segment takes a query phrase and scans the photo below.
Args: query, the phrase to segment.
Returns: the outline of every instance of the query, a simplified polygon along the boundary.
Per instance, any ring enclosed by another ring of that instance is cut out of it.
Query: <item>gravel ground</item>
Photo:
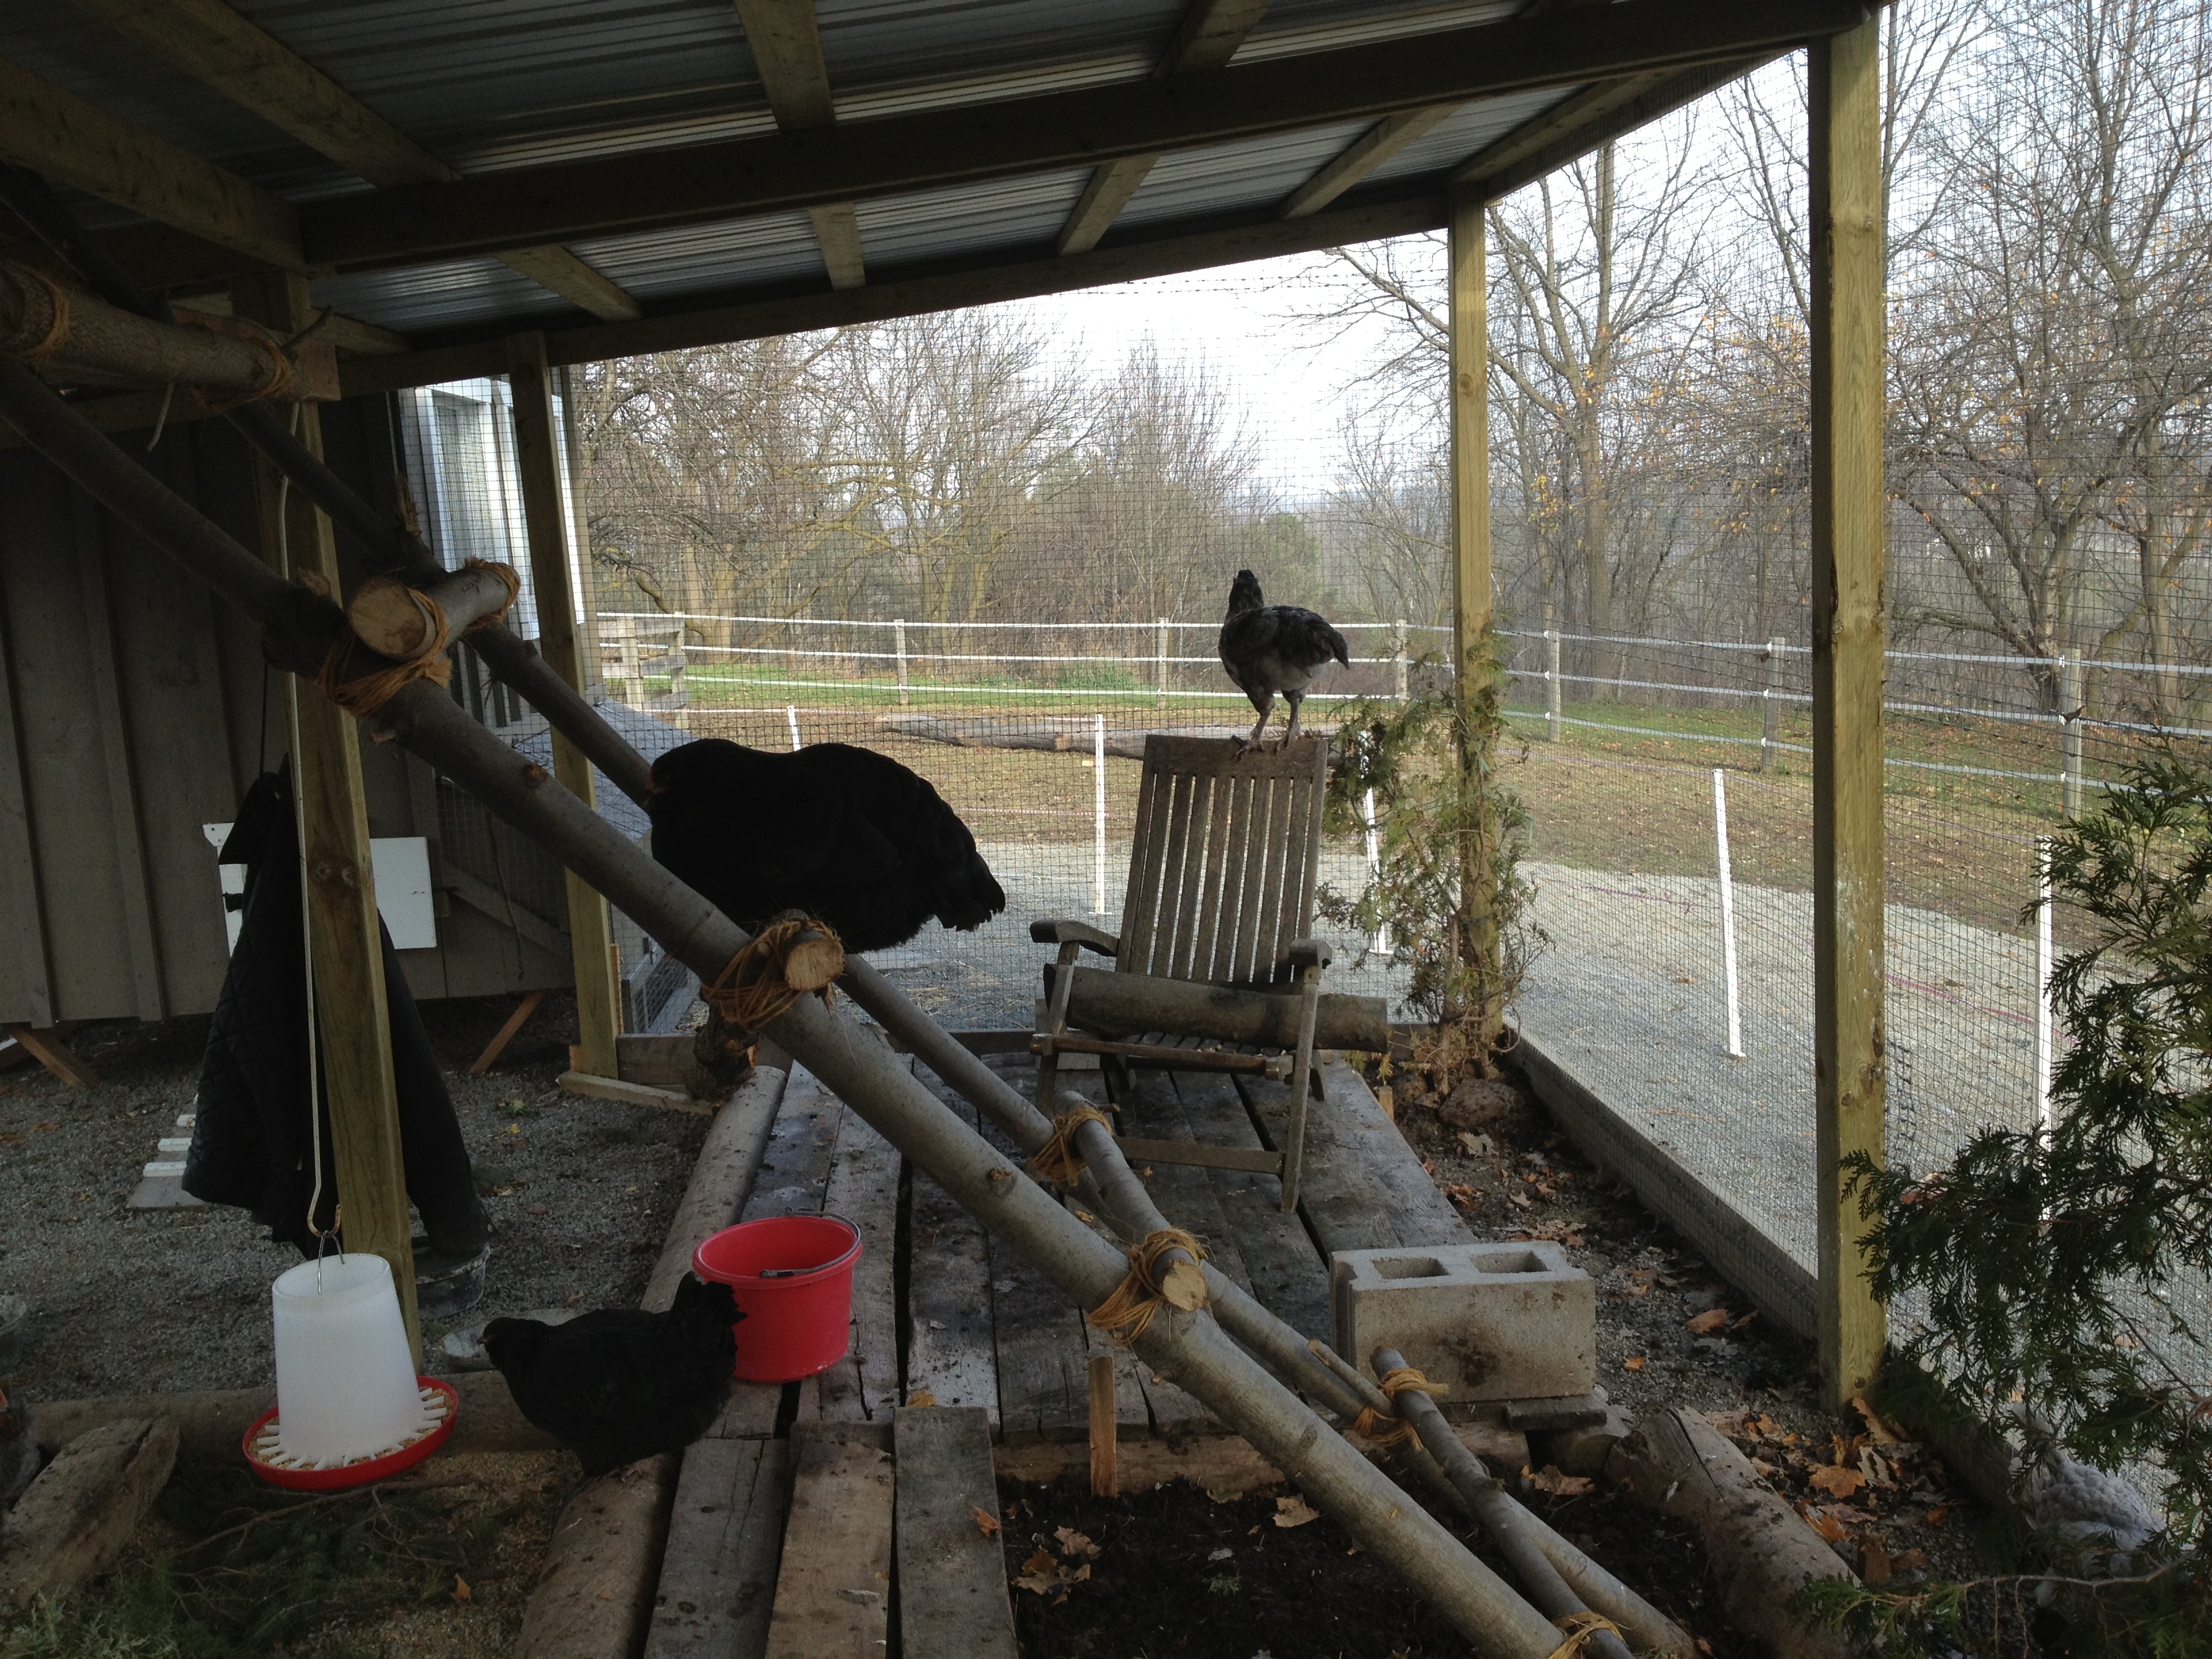
[[[151,1024],[118,1023],[80,1030],[73,1044],[103,1079],[93,1091],[66,1091],[34,1066],[0,1077],[0,1292],[16,1291],[32,1301],[27,1352],[5,1382],[35,1400],[109,1393],[252,1386],[273,1377],[269,1284],[300,1257],[291,1247],[267,1243],[243,1212],[209,1207],[135,1212],[123,1207],[143,1164],[191,1103],[207,1022],[194,1018]],[[545,1307],[635,1304],[696,1156],[704,1119],[561,1094],[555,1086],[574,1035],[573,1000],[556,994],[539,1009],[489,1077],[469,1078],[465,1068],[513,1006],[506,998],[443,1002],[423,1008],[494,1221],[485,1301],[466,1321]],[[426,1327],[426,1346],[434,1350],[445,1326]]]

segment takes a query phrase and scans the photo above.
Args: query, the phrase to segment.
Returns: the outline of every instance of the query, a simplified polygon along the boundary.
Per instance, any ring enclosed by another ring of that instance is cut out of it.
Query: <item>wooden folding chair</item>
[[[1125,1150],[1146,1160],[1257,1170],[1280,1176],[1284,1212],[1297,1205],[1309,1092],[1320,1087],[1313,1066],[1322,969],[1332,959],[1328,945],[1311,936],[1328,764],[1328,739],[1310,734],[1285,747],[1243,750],[1237,740],[1151,734],[1146,743],[1128,884],[1118,936],[1072,918],[1033,921],[1032,939],[1060,946],[1032,1050],[1039,1056],[1038,1105],[1052,1115],[1060,1054],[1097,1054],[1111,1064],[1231,1072],[1292,1081],[1289,1143],[1277,1153],[1163,1142],[1125,1142]],[[1382,1025],[1379,1000],[1330,997],[1330,1005],[1362,1003],[1363,1025]],[[1113,957],[1111,974],[1075,966],[1083,949]]]

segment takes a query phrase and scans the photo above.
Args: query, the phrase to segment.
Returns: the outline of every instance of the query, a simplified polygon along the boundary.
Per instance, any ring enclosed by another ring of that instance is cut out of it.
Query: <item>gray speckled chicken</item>
[[[29,1485],[39,1471],[40,1461],[36,1434],[28,1402],[19,1395],[12,1396],[0,1389],[0,1536],[5,1536],[7,1510]]]
[[[2135,1570],[2135,1554],[2160,1528],[2159,1520],[2140,1492],[2128,1480],[2083,1462],[2066,1453],[2055,1434],[2030,1407],[2014,1401],[2006,1408],[2022,1429],[2027,1457],[2016,1490],[2022,1513],[2037,1533],[2057,1553],[2063,1569],[2091,1577],[2124,1577]],[[2048,1602],[2051,1587],[2045,1584],[2038,1595],[2039,1601]]]
[[[1260,716],[1244,748],[1258,744],[1279,694],[1290,704],[1285,744],[1297,735],[1302,705],[1314,676],[1332,659],[1349,667],[1347,647],[1342,635],[1317,613],[1302,607],[1266,604],[1259,580],[1251,570],[1238,571],[1230,593],[1227,614],[1218,638],[1218,653],[1227,672],[1256,708]]]

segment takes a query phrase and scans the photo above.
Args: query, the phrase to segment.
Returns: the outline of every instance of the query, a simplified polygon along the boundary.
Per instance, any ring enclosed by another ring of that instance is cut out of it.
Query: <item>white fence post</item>
[[[1366,854],[1371,879],[1379,878],[1379,847],[1378,827],[1374,791],[1371,787],[1364,792],[1364,818]],[[1391,954],[1392,949],[1388,923],[1378,927],[1373,939],[1373,950],[1387,957]]]
[[[1560,636],[1557,629],[1547,629],[1545,632],[1547,652],[1547,737],[1549,741],[1559,742],[1561,732],[1561,666]]]
[[[1157,681],[1158,686],[1157,706],[1164,709],[1168,702],[1169,647],[1170,623],[1168,618],[1160,618],[1158,623],[1157,639]]]
[[[2038,898],[2036,961],[2035,1072],[2036,1126],[2039,1134],[2047,1138],[2053,1128],[2051,1102],[2054,1024],[2050,984],[2053,966],[2052,891],[2048,871],[2049,842],[2039,838],[2036,844]]]
[[[787,709],[792,749],[795,751],[803,747],[795,705],[790,705]]]
[[[905,625],[902,618],[893,622],[894,642],[898,692],[898,701],[901,706],[908,706],[910,701],[908,685]]]
[[[2069,821],[2079,817],[2082,803],[2081,730],[2079,720],[2083,710],[2080,660],[2063,655],[2057,659],[2062,744],[2062,811]]]
[[[1095,847],[1094,915],[1104,915],[1107,908],[1107,800],[1105,730],[1103,716],[1095,714],[1093,736]]]
[[[1407,623],[1401,619],[1394,623],[1392,629],[1395,698],[1402,704],[1408,698]]]
[[[1724,777],[1723,769],[1714,768],[1712,774],[1720,897],[1728,1058],[1742,1059],[1737,958]]]
[[[627,698],[632,707],[643,708],[646,701],[638,640],[638,626],[635,617],[624,617],[617,622],[617,639],[620,665]]]
[[[1759,763],[1761,774],[1771,772],[1778,752],[1779,723],[1782,703],[1778,696],[1780,665],[1784,641],[1771,638],[1768,642],[1765,665],[1765,683],[1761,693],[1763,718]]]

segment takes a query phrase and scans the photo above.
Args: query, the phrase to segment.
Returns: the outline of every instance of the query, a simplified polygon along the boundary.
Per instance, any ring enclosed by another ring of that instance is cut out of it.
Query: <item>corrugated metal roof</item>
[[[244,15],[430,151],[467,174],[767,132],[774,121],[732,0],[231,0]],[[1151,73],[1189,0],[817,0],[823,49],[842,122],[1133,80]],[[360,191],[363,181],[70,6],[49,2],[0,9],[0,55],[292,201]],[[860,204],[863,252],[872,272],[996,250],[1020,258],[1048,246],[1082,190],[1085,172],[1061,170]],[[807,216],[785,213],[578,244],[578,254],[647,304],[827,279]],[[1160,160],[1115,225],[1133,228],[1268,207],[1330,161],[1369,124],[1337,122],[1310,131],[1173,153]],[[316,283],[317,301],[400,331],[422,334],[559,313],[567,305],[493,259],[471,258],[405,270],[347,274]],[[1518,10],[1518,0],[1276,0],[1236,57],[1239,64],[1485,23]],[[1376,182],[1437,176],[1565,94],[1551,91],[1492,100],[1464,108],[1377,170]],[[79,202],[88,223],[112,226],[131,216],[103,203]]]

